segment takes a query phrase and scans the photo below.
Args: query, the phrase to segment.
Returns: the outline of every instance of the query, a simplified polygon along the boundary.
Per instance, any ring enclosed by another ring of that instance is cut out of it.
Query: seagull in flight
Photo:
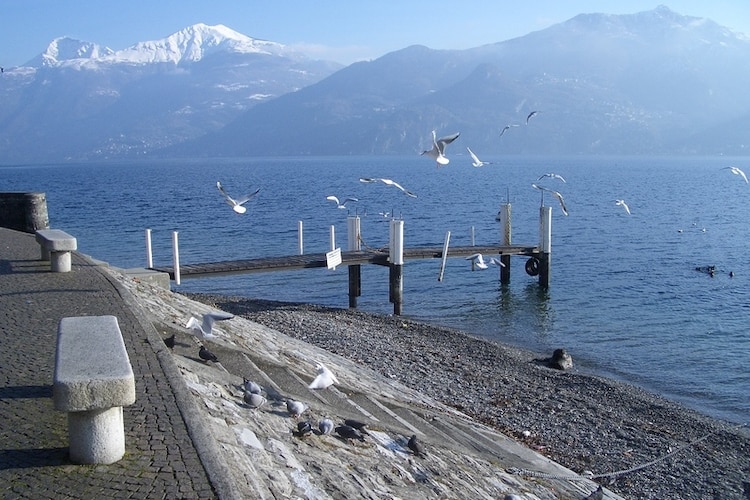
[[[527,116],[526,121],[527,126],[528,124],[530,119],[539,113],[539,111],[531,111]]]
[[[491,164],[492,162],[481,161],[472,150],[468,147],[467,146],[467,151],[468,151],[473,161],[472,164],[475,167],[481,167],[485,165]]]
[[[499,267],[505,267],[505,264],[501,261],[498,259],[494,257],[491,257],[490,262],[490,263]]]
[[[629,208],[625,201],[620,199],[615,200],[615,202],[616,206],[622,206],[628,215],[632,214],[631,213]]]
[[[535,184],[532,184],[532,188],[533,187],[540,190],[549,192],[553,194],[557,198],[562,210],[563,214],[567,216],[568,212],[566,207],[564,203],[564,200],[560,192]]]
[[[723,169],[727,169],[730,170],[732,174],[738,175],[742,177],[747,184],[748,180],[746,174],[740,168],[732,166],[728,167],[724,167]]]
[[[186,328],[190,329],[194,335],[202,339],[212,339],[218,336],[211,332],[213,331],[213,326],[216,321],[221,321],[230,319],[234,317],[233,314],[220,311],[216,311],[203,314],[201,323],[196,318],[191,316],[186,324]]]
[[[466,260],[471,260],[473,265],[482,270],[489,268],[486,262],[485,262],[482,253],[476,253],[467,257],[466,256]]]
[[[432,149],[423,151],[420,155],[426,155],[434,159],[438,168],[442,166],[446,165],[450,162],[446,156],[445,158],[445,147],[459,137],[460,133],[456,133],[436,139],[436,130],[432,130],[433,144]]]
[[[418,196],[410,191],[409,191],[402,186],[396,182],[390,179],[384,178],[359,178],[360,182],[367,183],[381,182],[387,185],[396,187],[403,192],[408,196],[415,198]]]
[[[516,124],[507,124],[502,130],[499,136],[500,137],[502,137],[504,133],[508,130],[513,127],[517,127],[520,125]]]
[[[555,178],[560,180],[565,183],[566,183],[566,181],[561,175],[553,173],[547,173],[542,175],[536,180],[540,180],[546,177]]]
[[[239,214],[244,214],[247,209],[243,205],[260,191],[259,189],[252,193],[237,199],[234,199],[227,194],[219,181],[217,181],[216,185],[221,194],[225,197],[226,202],[230,205],[235,212]]]
[[[340,202],[338,198],[334,195],[326,196],[326,200],[329,200],[334,202],[337,204],[337,208],[341,209],[345,209],[346,207],[346,203],[351,201],[352,202],[359,202],[358,198],[348,197],[344,199],[344,200]]]

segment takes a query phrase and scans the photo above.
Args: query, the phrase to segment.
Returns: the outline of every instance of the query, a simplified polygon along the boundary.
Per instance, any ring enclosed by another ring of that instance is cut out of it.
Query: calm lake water
[[[299,220],[303,223],[305,253],[329,251],[331,226],[335,226],[337,245],[347,248],[346,212],[360,214],[364,245],[373,248],[388,246],[388,221],[378,212],[389,212],[404,219],[405,246],[442,245],[449,230],[452,245],[470,245],[472,232],[477,246],[499,243],[501,229],[495,217],[502,202],[512,202],[513,243],[537,245],[541,201],[553,208],[551,285],[545,292],[524,270],[525,258],[512,257],[510,286],[500,286],[497,269],[473,272],[465,258],[449,258],[443,281],[438,281],[439,259],[405,262],[403,316],[454,327],[548,355],[560,346],[572,353],[577,369],[634,383],[710,415],[736,422],[750,422],[750,253],[750,185],[724,168],[733,164],[750,172],[750,158],[585,157],[547,158],[511,157],[484,158],[494,164],[474,169],[468,156],[456,154],[444,169],[423,157],[244,158],[228,160],[150,161],[0,167],[0,191],[46,191],[51,225],[77,236],[80,251],[119,267],[142,267],[146,265],[145,230],[151,228],[155,265],[172,264],[172,231],[179,231],[181,264],[297,254]],[[185,280],[176,291],[201,291],[288,301],[303,301],[339,307],[348,307],[347,271],[343,266],[334,271],[324,269]],[[390,314],[387,267],[363,266],[359,310]],[[215,188],[217,180],[236,197],[261,188],[244,215],[234,214]],[[389,177],[419,195],[414,199],[387,185],[360,183],[359,177]],[[564,216],[555,198],[530,187],[535,181],[563,194],[570,215]],[[331,195],[359,198],[342,211],[325,197]],[[695,268],[712,265],[718,270],[713,277]],[[538,177],[549,172],[560,174],[568,181]],[[630,216],[614,200],[623,198],[631,209]]]

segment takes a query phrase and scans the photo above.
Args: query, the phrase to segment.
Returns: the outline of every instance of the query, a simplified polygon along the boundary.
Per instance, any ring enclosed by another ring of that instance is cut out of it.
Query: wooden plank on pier
[[[263,272],[286,271],[310,268],[327,268],[327,261],[325,253],[296,255],[204,263],[192,264],[181,264],[179,269],[181,278],[192,278]],[[538,256],[540,250],[534,246],[511,245],[507,246],[473,246],[453,247],[448,249],[448,256],[464,257],[477,253],[492,255],[509,255]],[[342,266],[365,264],[388,265],[388,249],[381,251],[341,251]],[[442,258],[443,246],[437,247],[422,247],[404,248],[403,252],[404,260]],[[153,270],[170,274],[170,279],[174,279],[174,266],[153,267]]]

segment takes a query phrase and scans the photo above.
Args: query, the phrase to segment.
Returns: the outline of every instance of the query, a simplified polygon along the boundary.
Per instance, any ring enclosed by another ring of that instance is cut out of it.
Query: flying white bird
[[[516,124],[508,124],[510,125],[506,125],[502,130],[499,136],[500,137],[502,137],[504,133],[508,130],[513,127],[517,127],[520,125]]]
[[[540,190],[549,192],[553,194],[557,199],[561,207],[563,214],[567,216],[568,212],[563,199],[562,195],[556,191],[536,184],[532,184],[532,188],[533,187]]]
[[[345,198],[344,200],[340,202],[338,198],[334,195],[326,196],[326,200],[332,201],[336,203],[337,204],[337,208],[341,209],[345,209],[346,207],[346,203],[351,201],[352,202],[356,202],[360,201],[356,198],[350,197]]]
[[[252,193],[244,196],[235,200],[226,193],[219,181],[217,181],[216,185],[221,194],[225,197],[226,202],[230,205],[235,212],[239,214],[244,214],[247,209],[243,205],[261,190],[259,189]]]
[[[216,321],[228,320],[234,317],[232,314],[221,311],[216,311],[203,314],[201,323],[194,317],[190,317],[186,325],[186,328],[190,329],[193,334],[199,338],[204,339],[212,339],[217,337],[213,332],[213,326]]]
[[[481,253],[477,253],[466,257],[466,260],[472,260],[472,263],[478,268],[482,270],[486,269],[489,267],[488,266],[485,262],[482,254]]]
[[[333,373],[325,366],[321,363],[317,363],[316,367],[317,375],[315,379],[307,386],[311,389],[325,389],[334,384],[338,384],[339,382]]]
[[[747,184],[748,180],[746,175],[743,170],[737,167],[731,166],[729,167],[725,167],[722,169],[727,169],[731,171],[732,174],[738,175],[742,177]]]
[[[499,267],[505,267],[505,264],[501,261],[498,259],[494,257],[491,257],[490,262],[490,263]]]
[[[433,145],[432,149],[423,151],[420,155],[426,155],[435,160],[437,168],[446,165],[450,162],[446,156],[445,158],[445,147],[459,137],[460,133],[456,133],[436,139],[436,132],[434,129],[432,132],[433,141]]]
[[[628,206],[625,202],[624,200],[619,199],[614,201],[617,206],[622,206],[628,215],[632,214],[631,213],[630,210]]]
[[[418,196],[412,192],[407,190],[399,184],[391,179],[383,178],[359,178],[360,182],[367,183],[381,182],[387,185],[396,187],[403,192],[408,196],[415,198]]]
[[[472,150],[468,147],[467,146],[467,151],[468,151],[473,161],[472,164],[475,167],[482,167],[482,166],[491,164],[493,162],[489,162],[481,161]]]
[[[539,111],[531,111],[527,116],[526,121],[527,126],[528,124],[530,119],[539,113]]]
[[[566,181],[561,175],[553,173],[547,173],[542,175],[536,180],[540,180],[546,177],[555,178],[560,180],[565,183],[566,183]]]

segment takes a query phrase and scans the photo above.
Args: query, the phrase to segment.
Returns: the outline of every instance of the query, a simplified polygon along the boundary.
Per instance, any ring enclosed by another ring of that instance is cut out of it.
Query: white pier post
[[[446,264],[451,233],[450,231],[447,231],[445,239],[443,248],[441,265],[439,274],[438,281],[442,281]]]
[[[389,283],[389,295],[394,308],[394,315],[401,315],[402,311],[403,293],[403,235],[404,221],[401,219],[392,219],[390,226],[391,240],[389,258],[390,262]]]
[[[470,244],[471,246],[475,246],[475,226],[471,226],[470,229]]]
[[[330,251],[332,251],[336,249],[335,236],[335,226],[331,224],[329,232],[329,241]]]
[[[361,294],[361,264],[348,265],[349,291],[349,308],[357,308],[357,299]],[[347,221],[348,251],[361,251],[361,221],[358,215],[350,216],[347,217]]]
[[[179,249],[178,238],[178,231],[173,231],[172,235],[173,249],[173,258],[174,276],[174,280],[176,285],[181,285],[180,274]]]
[[[299,220],[297,225],[298,227],[298,249],[299,255],[303,255],[304,251],[303,242],[303,221]]]
[[[145,230],[146,247],[147,265],[149,269],[153,268],[153,259],[152,246],[151,229],[149,228]]]
[[[552,226],[552,207],[541,206],[540,209],[540,228],[539,226],[540,236],[539,245],[541,254],[539,270],[539,284],[544,287],[548,287],[549,283],[551,266],[551,248]]]

